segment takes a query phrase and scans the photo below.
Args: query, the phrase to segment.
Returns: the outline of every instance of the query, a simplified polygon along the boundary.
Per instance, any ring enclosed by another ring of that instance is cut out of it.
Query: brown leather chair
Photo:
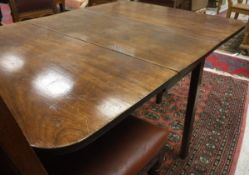
[[[15,22],[21,21],[23,20],[35,18],[50,15],[55,14],[57,10],[56,9],[56,1],[52,0],[9,0],[10,5],[12,12],[13,17]]]
[[[7,174],[12,171],[12,174],[19,173],[23,175],[45,175],[47,174],[56,175],[130,175],[141,174],[149,172],[155,173],[163,159],[163,146],[167,136],[167,132],[165,129],[159,128],[134,117],[128,117],[115,127],[105,134],[99,139],[81,150],[73,153],[69,153],[65,155],[58,155],[50,153],[38,151],[37,155],[29,145],[11,113],[1,98],[0,97],[0,161],[5,162],[4,169],[0,168],[0,174]]]

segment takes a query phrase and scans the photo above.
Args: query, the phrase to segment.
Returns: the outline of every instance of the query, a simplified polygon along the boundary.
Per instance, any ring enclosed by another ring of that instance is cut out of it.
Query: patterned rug
[[[217,49],[223,51],[224,51],[234,54],[238,54],[239,56],[239,54],[247,56],[249,55],[249,51],[248,53],[245,49],[241,49],[240,46],[241,42],[242,43],[245,31],[244,29],[243,31],[242,31],[229,40],[224,44]]]
[[[220,53],[214,52],[208,56],[206,60],[205,65],[206,68],[215,69],[221,71],[226,72],[233,75],[236,75],[244,77],[249,78],[249,59],[247,60],[242,59],[235,56],[231,56]]]
[[[234,155],[240,134],[240,126],[241,126],[244,109],[245,100],[247,92],[248,82],[204,71],[197,108],[197,110],[193,134],[190,147],[190,155],[184,160],[180,159],[178,155],[180,147],[182,134],[188,87],[189,87],[189,75],[181,81],[165,95],[162,104],[160,105],[155,104],[154,99],[151,100],[135,112],[135,115],[157,125],[168,128],[170,132],[169,133],[167,143],[165,147],[167,154],[164,166],[161,172],[161,175],[193,175],[212,174],[216,175],[221,174],[228,174],[231,167]]]

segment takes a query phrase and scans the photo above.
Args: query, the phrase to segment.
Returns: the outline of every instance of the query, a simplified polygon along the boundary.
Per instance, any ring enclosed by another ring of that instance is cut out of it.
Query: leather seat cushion
[[[112,129],[102,137],[82,150],[69,155],[59,157],[57,162],[58,166],[53,165],[49,171],[53,173],[50,174],[68,174],[72,175],[76,174],[83,175],[134,175],[141,171],[160,151],[166,140],[167,134],[167,129],[157,127],[142,120],[134,117],[129,117],[123,121],[116,127]]]

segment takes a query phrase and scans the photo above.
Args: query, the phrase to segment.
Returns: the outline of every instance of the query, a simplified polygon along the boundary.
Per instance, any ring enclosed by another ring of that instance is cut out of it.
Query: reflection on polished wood
[[[143,3],[129,2],[117,2],[93,7],[86,10],[76,10],[63,14],[54,16],[48,19],[40,19],[30,22],[39,25],[42,27],[47,27],[59,32],[75,38],[95,44],[99,46],[107,48],[156,64],[178,71],[180,71],[189,65],[195,62],[209,52],[225,39],[230,36],[240,28],[243,24],[237,21],[223,19],[219,17],[197,14],[187,11],[179,10],[158,6]]]
[[[119,2],[111,4],[103,5],[29,21],[0,28],[0,45],[0,94],[17,121],[31,145],[38,148],[61,148],[83,142],[121,118],[127,116],[147,99],[160,91],[173,85],[185,75],[190,72],[203,61],[206,55],[243,28],[244,24],[240,22],[221,18],[195,14],[194,13],[146,4],[131,2]]]
[[[4,27],[0,29],[0,36],[5,42],[0,44],[0,77],[1,81],[0,90],[1,95],[13,114],[32,146],[43,148],[59,148],[79,142],[86,138],[106,125],[122,113],[145,97],[151,92],[167,81],[177,73],[155,65],[153,65],[137,59],[105,49],[52,32],[27,23],[23,23],[15,26]]]

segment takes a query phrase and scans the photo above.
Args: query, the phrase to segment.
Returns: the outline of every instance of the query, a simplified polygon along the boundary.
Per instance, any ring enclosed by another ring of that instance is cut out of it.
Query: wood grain
[[[59,15],[46,19],[40,19],[31,21],[31,23],[54,30],[72,37],[131,56],[155,64],[180,72],[185,68],[198,60],[210,52],[227,39],[244,27],[243,23],[218,17],[209,16],[186,11],[157,6],[143,3],[131,2],[118,2],[89,8],[86,10],[78,10]]]
[[[51,149],[58,149],[85,142],[94,137],[96,133],[102,133],[115,122],[130,114],[133,110],[161,90],[170,87],[201,63],[209,53],[243,28],[243,23],[216,17],[207,16],[185,11],[166,8],[153,5],[131,2],[118,2],[112,4],[102,5],[82,10],[77,10],[43,18],[28,21],[0,28],[0,94],[17,121],[31,145],[38,148]]]
[[[48,175],[45,170],[35,153],[30,146],[18,125],[12,115],[8,108],[0,96],[0,137],[0,151],[1,155],[0,160],[7,157],[3,165],[1,164],[0,174],[1,172],[5,175],[11,174],[12,175],[16,175],[20,174],[27,175]],[[1,166],[5,165],[5,167]]]
[[[17,25],[13,25],[6,27],[1,27],[0,32],[0,38],[6,42],[0,42],[0,93],[6,103],[10,109],[31,145],[40,148],[59,148],[75,144],[82,141],[110,123],[127,110],[174,76],[176,72],[165,69],[159,66],[155,65],[115,52],[56,33],[24,22]]]

